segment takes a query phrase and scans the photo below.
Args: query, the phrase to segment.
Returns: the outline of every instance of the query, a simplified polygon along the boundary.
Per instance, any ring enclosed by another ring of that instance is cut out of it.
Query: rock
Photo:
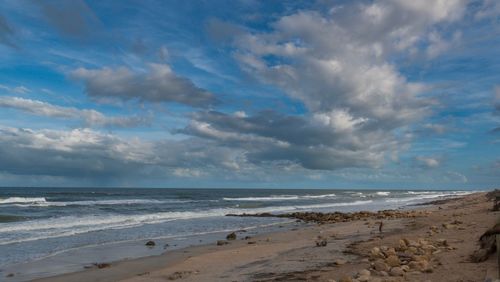
[[[388,248],[388,249],[384,251],[385,256],[387,257],[392,256],[396,256],[397,254],[395,249],[393,248]]]
[[[376,247],[375,247],[373,248],[372,248],[371,252],[371,256],[373,259],[380,258],[385,258],[385,255],[381,252],[380,248]]]
[[[385,277],[389,276],[388,272],[384,271],[380,271],[379,274],[381,276]]]
[[[111,264],[107,263],[94,263],[94,267],[95,265],[98,269],[107,268],[111,266]]]
[[[256,244],[256,241],[248,241],[248,244]]]
[[[438,245],[446,247],[449,246],[449,245],[446,239],[440,239],[436,240],[436,242]]]
[[[353,279],[352,278],[348,276],[346,276],[342,277],[339,281],[340,282],[353,282]]]
[[[361,282],[368,282],[370,280],[370,276],[369,276],[362,275],[358,277],[357,280]]]
[[[416,247],[411,246],[411,247],[408,248],[407,251],[412,254],[416,254],[418,251]]]
[[[402,276],[404,275],[404,271],[399,267],[393,267],[392,269],[391,267],[390,274],[392,276]]]
[[[394,255],[392,255],[388,257],[385,261],[390,267],[396,267],[401,265],[401,263],[398,257]]]
[[[324,239],[316,241],[316,246],[319,247],[323,247],[327,246],[327,242],[326,239]]]
[[[10,273],[5,276],[7,277],[14,277],[15,276],[14,273]]]
[[[246,236],[245,235],[244,240],[248,240],[252,238],[251,236]]]
[[[230,242],[228,242],[224,240],[218,240],[217,242],[217,246],[220,246],[228,244]]]
[[[152,247],[156,245],[154,241],[150,240],[151,241],[148,241],[144,244],[147,246]]]
[[[405,251],[409,248],[408,247],[405,241],[401,239],[399,241],[399,248],[397,248],[401,251]]]
[[[373,268],[378,271],[389,271],[389,266],[383,261],[379,259],[373,263]]]
[[[446,223],[443,223],[442,226],[446,229],[450,229],[454,227],[454,225]]]
[[[226,236],[227,241],[228,240],[235,240],[237,237],[236,233],[234,232],[231,233]]]
[[[358,272],[359,276],[370,276],[371,274],[371,272],[369,270],[365,269],[362,270]]]
[[[403,265],[402,267],[401,265],[401,269],[405,272],[408,272],[410,269],[411,268],[407,265]]]
[[[338,259],[334,261],[334,264],[337,265],[343,265],[347,263],[347,261],[343,259]]]

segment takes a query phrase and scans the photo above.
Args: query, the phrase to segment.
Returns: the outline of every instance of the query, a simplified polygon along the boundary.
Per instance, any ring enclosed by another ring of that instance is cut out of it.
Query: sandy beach
[[[478,263],[471,262],[470,255],[479,248],[478,239],[488,229],[494,226],[500,213],[491,211],[493,204],[485,198],[486,193],[475,193],[467,196],[431,203],[425,206],[414,206],[411,211],[400,212],[406,216],[395,215],[383,217],[370,215],[351,218],[345,222],[308,222],[286,230],[245,239],[245,231],[236,232],[237,239],[211,244],[167,252],[162,255],[110,263],[73,273],[37,280],[42,281],[125,281],[129,282],[150,281],[484,281],[498,279],[496,255],[491,255],[488,260]]]

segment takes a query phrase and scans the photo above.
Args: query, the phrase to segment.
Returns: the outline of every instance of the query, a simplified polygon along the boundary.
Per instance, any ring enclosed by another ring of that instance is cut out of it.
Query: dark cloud
[[[0,16],[0,44],[3,44],[10,47],[17,48],[17,46],[13,43],[13,39],[12,38],[14,34],[14,32],[10,25],[8,23],[6,19],[1,15]]]
[[[16,175],[39,175],[72,178],[109,179],[116,178],[157,177],[161,179],[177,176],[202,176],[204,172],[214,169],[221,170],[238,168],[236,161],[238,155],[228,149],[212,146],[210,142],[200,142],[200,140],[164,141],[150,142],[137,139],[128,140],[109,134],[100,133],[89,129],[77,129],[69,131],[49,130],[34,130],[0,127],[0,172]]]
[[[63,34],[75,37],[83,37],[88,36],[93,33],[98,22],[99,22],[95,14],[85,1],[81,0],[68,1],[60,0],[54,0],[50,1],[34,1],[32,2],[39,6],[46,20],[60,32]]]
[[[282,115],[272,111],[266,111],[249,117],[241,113],[230,115],[217,112],[201,112],[194,115],[191,124],[178,132],[216,141],[220,146],[226,146],[245,150],[249,162],[260,165],[271,162],[295,164],[308,169],[331,170],[352,167],[376,167],[382,164],[386,152],[397,150],[400,144],[392,134],[386,134],[385,130],[378,129],[368,121],[354,120],[345,112],[336,113],[332,115],[320,114],[313,116],[292,116]]]
[[[241,35],[244,31],[243,27],[230,23],[214,18],[207,21],[206,25],[206,29],[207,33],[212,40],[218,43],[227,43],[233,40],[237,35]]]
[[[125,100],[138,99],[142,101],[157,102],[175,102],[196,107],[209,107],[217,102],[215,96],[211,93],[203,89],[196,86],[193,82],[186,78],[176,75],[168,65],[162,64],[150,64],[147,72],[138,73],[123,67],[115,69],[106,68],[98,69],[90,69],[80,68],[72,72],[72,77],[76,79],[84,82],[86,94],[94,98],[117,98]]]

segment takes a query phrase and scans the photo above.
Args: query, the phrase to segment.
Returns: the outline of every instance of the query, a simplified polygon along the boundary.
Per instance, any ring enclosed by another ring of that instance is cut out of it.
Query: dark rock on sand
[[[226,236],[227,241],[228,240],[235,240],[237,237],[236,233],[234,232],[231,233]]]
[[[146,244],[144,245],[151,247],[155,246],[156,245],[155,242],[150,240],[151,241],[146,242]]]
[[[228,244],[230,242],[228,242],[224,240],[218,240],[217,242],[217,246],[220,246]]]
[[[111,264],[107,263],[94,263],[94,267],[95,265],[98,269],[107,268],[111,266]]]

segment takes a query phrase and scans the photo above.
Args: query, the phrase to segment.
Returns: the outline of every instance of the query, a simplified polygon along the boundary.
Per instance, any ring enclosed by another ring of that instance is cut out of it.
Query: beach
[[[236,240],[227,240],[221,235],[221,244],[212,243],[165,252],[161,255],[115,262],[103,262],[99,265],[81,271],[37,280],[42,281],[247,281],[483,281],[487,278],[495,279],[497,274],[496,254],[482,263],[472,263],[468,257],[478,248],[478,238],[496,223],[499,213],[491,211],[493,204],[485,198],[486,193],[475,193],[465,196],[439,201],[422,206],[413,206],[408,217],[379,218],[367,217],[355,218],[346,222],[324,223],[320,222],[294,223],[283,231],[277,231],[248,238],[243,230],[235,230]],[[405,261],[401,253],[410,253],[413,249],[413,257]],[[394,254],[398,260],[394,263]],[[380,221],[383,225],[380,231]]]

